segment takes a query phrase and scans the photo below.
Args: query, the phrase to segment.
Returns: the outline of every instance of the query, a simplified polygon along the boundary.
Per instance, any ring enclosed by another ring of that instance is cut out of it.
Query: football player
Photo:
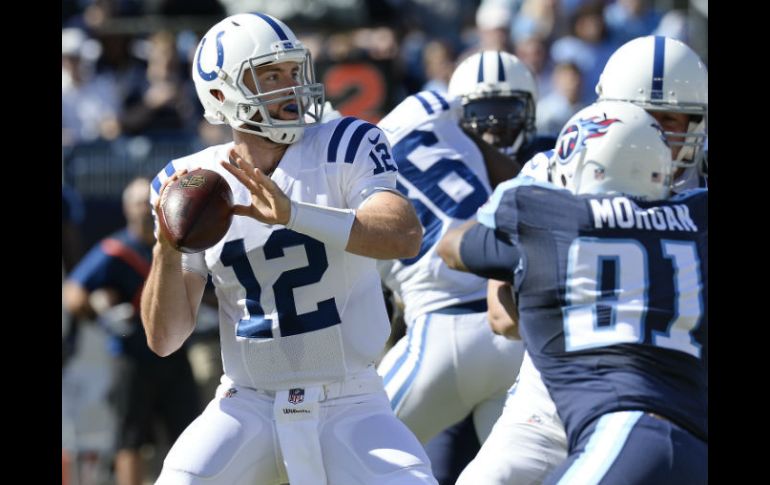
[[[374,258],[412,258],[419,252],[422,231],[410,202],[396,190],[396,171],[388,140],[377,126],[348,116],[323,123],[324,87],[316,82],[309,52],[283,22],[266,14],[235,14],[214,25],[199,43],[191,68],[196,90],[209,122],[231,126],[234,140],[170,162],[153,182],[152,204],[156,207],[167,183],[197,166],[218,171],[232,187],[235,217],[225,237],[212,248],[196,254],[179,254],[160,234],[150,275],[142,297],[142,315],[151,348],[163,356],[175,351],[191,334],[207,275],[211,275],[219,302],[220,330],[224,374],[214,399],[177,441],[166,458],[157,484],[329,484],[435,484],[426,454],[413,434],[395,417],[373,364],[389,335],[389,326]]]

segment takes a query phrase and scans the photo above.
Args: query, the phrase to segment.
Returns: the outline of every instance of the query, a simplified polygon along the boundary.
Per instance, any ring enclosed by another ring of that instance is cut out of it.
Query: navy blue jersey
[[[479,221],[492,230],[508,233],[521,252],[521,261],[500,262],[501,267],[516,268],[513,281],[518,293],[521,333],[564,422],[572,446],[580,432],[597,417],[609,412],[633,409],[657,413],[688,429],[701,439],[707,440],[707,389],[704,359],[707,345],[708,285],[708,190],[699,189],[685,192],[665,201],[641,202],[622,196],[575,196],[554,186],[522,177],[501,184],[478,214]]]
[[[145,279],[149,273],[152,255],[152,247],[139,240],[126,229],[114,233],[101,241],[91,249],[67,278],[75,281],[90,292],[102,288],[108,288],[116,291],[120,296],[121,303],[128,302],[132,303],[135,309],[135,331],[125,336],[113,335],[110,346],[113,353],[129,353],[133,355],[149,356],[153,354],[147,345],[144,330],[138,316],[141,293]]]

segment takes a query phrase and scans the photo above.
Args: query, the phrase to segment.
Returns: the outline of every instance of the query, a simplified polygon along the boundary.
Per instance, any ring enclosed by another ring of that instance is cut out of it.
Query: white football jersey
[[[486,201],[491,191],[486,168],[480,150],[459,128],[459,100],[449,99],[434,91],[424,91],[406,98],[377,125],[382,128],[393,148],[393,156],[399,167],[397,176],[398,188],[413,204],[423,227],[423,242],[418,255],[410,259],[379,261],[378,268],[385,284],[401,297],[405,306],[405,322],[412,322],[420,315],[459,303],[486,298],[486,280],[471,274],[448,269],[436,252],[436,245],[444,233],[475,215],[476,209]]]
[[[390,330],[379,277],[374,259],[355,255],[279,225],[266,225],[249,217],[234,216],[230,229],[220,242],[204,252],[183,255],[182,265],[186,270],[211,275],[219,302],[220,337],[225,375],[236,384],[253,388],[275,390],[336,381],[361,371],[374,362],[381,352]],[[397,169],[390,156],[390,147],[386,138],[375,125],[348,117],[309,127],[300,141],[289,146],[271,177],[292,200],[339,208],[357,208],[373,193],[383,190],[394,190]],[[153,207],[163,181],[179,169],[205,168],[219,172],[232,187],[234,204],[250,205],[250,191],[221,166],[233,144],[229,143],[212,147],[169,163],[154,180],[151,200]]]

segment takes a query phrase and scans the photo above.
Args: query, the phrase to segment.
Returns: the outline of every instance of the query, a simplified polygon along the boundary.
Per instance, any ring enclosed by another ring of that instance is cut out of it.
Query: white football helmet
[[[703,158],[703,147],[708,131],[708,75],[706,67],[695,52],[679,40],[660,36],[647,36],[633,39],[616,50],[609,59],[595,88],[599,100],[615,100],[631,102],[649,111],[667,111],[691,115],[687,133],[665,132],[672,146],[682,146],[674,162],[675,167],[701,166]],[[682,141],[675,141],[672,137],[682,137]]]
[[[503,51],[487,50],[470,56],[456,68],[449,82],[448,91],[451,96],[460,98],[462,107],[461,126],[483,138],[498,148],[510,154],[514,154],[529,141],[535,132],[535,107],[537,99],[537,89],[533,75],[523,62],[513,55]]]
[[[281,21],[269,15],[258,13],[245,13],[230,16],[214,25],[199,42],[192,66],[192,75],[198,96],[205,110],[204,117],[213,124],[227,124],[237,130],[265,137],[277,143],[290,144],[300,139],[306,127],[319,122],[323,115],[324,95],[323,85],[316,82],[310,53],[299,41],[293,32]],[[266,92],[260,88],[256,71],[258,67],[289,61],[296,62],[300,68],[298,86]],[[268,107],[272,105],[285,105],[288,101],[297,107],[298,120],[281,120],[271,116]],[[244,82],[245,76],[251,76],[258,92],[252,92]],[[222,102],[213,94],[214,89],[220,91],[225,98]]]
[[[667,198],[670,192],[673,167],[670,148],[660,124],[643,109],[631,103],[611,101],[599,101],[581,110],[570,119],[560,133],[550,163],[552,182],[577,194],[620,193],[643,199],[655,200]]]

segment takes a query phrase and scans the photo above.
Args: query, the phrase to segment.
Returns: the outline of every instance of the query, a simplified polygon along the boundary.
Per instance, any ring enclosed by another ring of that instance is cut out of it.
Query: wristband
[[[291,213],[289,221],[285,227],[312,237],[322,242],[336,246],[344,249],[347,245],[355,216],[355,209],[339,209],[291,200]]]

